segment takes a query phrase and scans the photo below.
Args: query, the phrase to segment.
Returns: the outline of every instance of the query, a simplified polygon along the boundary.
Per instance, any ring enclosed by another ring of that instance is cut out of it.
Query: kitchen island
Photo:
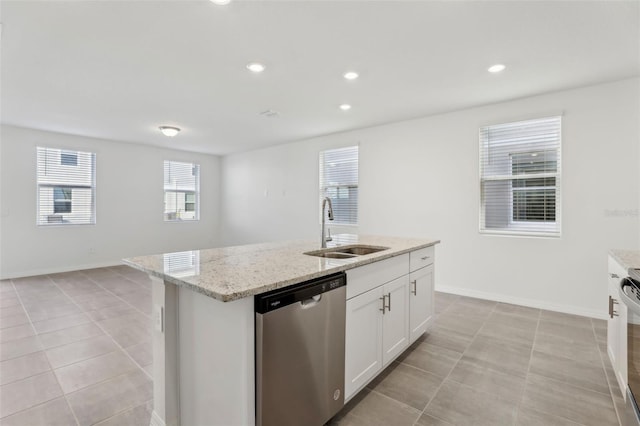
[[[410,282],[410,273],[429,270],[430,293],[433,293],[433,247],[438,240],[346,235],[336,235],[326,251],[358,244],[385,249],[374,253],[344,258],[318,257],[304,253],[317,251],[319,244],[308,241],[291,241],[170,253],[125,259],[126,264],[149,273],[153,282],[153,352],[154,406],[151,425],[251,425],[255,423],[255,320],[253,296],[338,272],[347,271],[347,297],[355,301],[374,291],[378,281],[382,284],[403,278],[402,287],[408,301],[410,292],[418,293],[418,276]],[[409,345],[409,334],[413,340],[428,327],[430,317],[413,323],[400,344],[393,344],[393,351],[385,360],[385,365]],[[355,379],[350,396],[361,389],[383,366],[381,361],[374,371],[370,369]],[[420,294],[430,306],[426,311],[432,311],[433,298],[421,289]],[[408,310],[405,316],[407,326],[410,318]],[[347,331],[347,338],[355,333]]]

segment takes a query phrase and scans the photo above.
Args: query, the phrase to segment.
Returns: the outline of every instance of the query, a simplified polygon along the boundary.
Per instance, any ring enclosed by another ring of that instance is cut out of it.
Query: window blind
[[[165,221],[194,220],[199,220],[199,197],[200,187],[199,164],[170,161],[164,161],[164,215]]]
[[[37,190],[38,194],[37,215],[37,225],[91,224],[96,224],[95,205],[95,173],[96,153],[64,150],[53,148],[37,147]]]
[[[544,118],[488,126],[480,128],[480,177],[481,191],[480,232],[526,235],[560,236],[561,116]]]
[[[326,196],[331,199],[334,215],[334,223],[341,224],[356,225],[358,216],[358,146],[321,151],[319,159],[320,167],[320,206],[322,205],[322,201]]]

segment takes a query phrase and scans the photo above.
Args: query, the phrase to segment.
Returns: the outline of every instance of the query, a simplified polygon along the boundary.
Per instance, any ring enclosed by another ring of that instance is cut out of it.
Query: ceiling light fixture
[[[209,0],[213,3],[217,5],[225,5],[229,4],[231,0]]]
[[[347,72],[343,75],[345,79],[350,80],[354,80],[358,78],[359,76],[359,74],[355,72],[351,71],[350,71],[348,72]]]
[[[260,73],[264,71],[265,69],[265,65],[262,64],[257,62],[253,62],[246,65],[246,68],[252,72],[255,73]]]
[[[346,111],[351,109],[351,105],[347,104],[341,104],[339,107],[341,110]]]
[[[172,137],[176,136],[181,130],[180,128],[171,126],[160,126],[159,128],[160,130],[165,136]]]
[[[502,64],[496,64],[488,68],[488,71],[491,73],[498,73],[502,71],[506,68],[506,66]]]

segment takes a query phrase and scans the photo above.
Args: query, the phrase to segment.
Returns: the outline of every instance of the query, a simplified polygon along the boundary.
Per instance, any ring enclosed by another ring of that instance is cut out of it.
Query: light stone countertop
[[[136,257],[123,259],[123,263],[174,284],[185,287],[224,302],[239,299],[361,266],[437,244],[439,240],[401,238],[397,237],[365,236],[339,234],[333,236],[333,241],[328,243],[328,247],[344,246],[355,244],[389,247],[389,249],[366,255],[345,259],[335,259],[310,256],[302,253],[319,249],[319,241],[289,241],[197,250]]]
[[[640,250],[623,250],[615,249],[608,252],[625,270],[632,268],[636,269],[640,269]]]

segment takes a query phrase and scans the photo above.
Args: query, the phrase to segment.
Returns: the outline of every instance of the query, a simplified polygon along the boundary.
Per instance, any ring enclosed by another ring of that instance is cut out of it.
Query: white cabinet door
[[[383,316],[381,311],[382,305],[383,287],[381,286],[348,300],[346,304],[345,367],[345,399],[349,398],[370,381],[382,368],[382,324]]]
[[[616,374],[617,381],[623,395],[626,400],[627,375],[627,306],[620,300],[619,289],[620,281],[626,274],[626,270],[610,257],[609,260],[608,299],[609,307],[609,312],[607,331],[607,352],[613,368]]]
[[[385,366],[404,350],[409,344],[409,277],[406,275],[384,285],[383,294],[385,298],[386,306],[383,317],[383,366]]]
[[[412,343],[426,331],[432,320],[434,312],[433,287],[434,268],[432,264],[410,274],[410,293],[409,297],[410,303],[410,343]]]

